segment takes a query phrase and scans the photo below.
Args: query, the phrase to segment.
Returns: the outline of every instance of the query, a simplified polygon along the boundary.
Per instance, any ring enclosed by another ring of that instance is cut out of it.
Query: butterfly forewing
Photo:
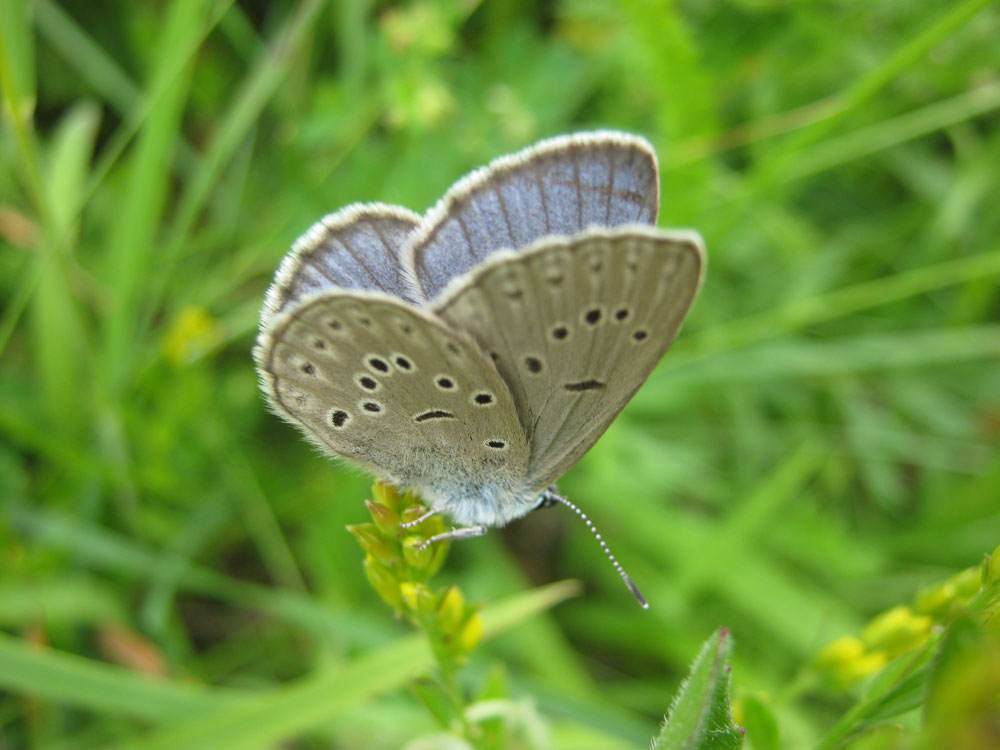
[[[429,300],[435,297],[454,277],[467,272],[498,249],[520,249],[549,234],[569,235],[591,226],[613,226],[632,223],[655,224],[659,202],[657,167],[654,152],[645,140],[619,133],[599,132],[548,140],[522,152],[501,158],[457,183],[430,213],[407,243],[404,253],[418,285]]]
[[[591,447],[652,371],[676,335],[699,287],[704,260],[699,237],[688,233],[667,233],[641,225],[608,230],[594,229],[570,238],[551,238],[521,252],[497,256],[447,289],[435,308],[444,320],[471,333],[492,358],[512,393],[531,449],[527,486],[541,490],[555,480]]]
[[[404,208],[379,204],[353,204],[317,222],[299,239],[284,260],[268,293],[264,311],[264,322],[308,295],[322,289],[349,289],[378,290],[405,299],[409,298],[399,257],[400,251],[406,239],[419,222],[419,216]]]
[[[523,477],[527,458],[527,447],[508,388],[469,337],[455,331],[430,314],[381,294],[361,292],[320,292],[276,317],[263,331],[255,355],[264,387],[275,410],[302,429],[313,442],[335,455],[352,459],[378,474],[402,485],[418,486],[431,492],[482,482],[496,475]]]

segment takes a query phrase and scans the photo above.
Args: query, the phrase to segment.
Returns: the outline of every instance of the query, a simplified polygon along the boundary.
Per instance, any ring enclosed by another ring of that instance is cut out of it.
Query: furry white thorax
[[[527,514],[538,505],[540,491],[523,491],[513,492],[509,488],[490,482],[485,482],[474,485],[450,487],[447,492],[441,492],[428,488],[420,488],[422,499],[434,510],[448,517],[458,525],[464,526],[483,525],[490,527],[500,527]]]

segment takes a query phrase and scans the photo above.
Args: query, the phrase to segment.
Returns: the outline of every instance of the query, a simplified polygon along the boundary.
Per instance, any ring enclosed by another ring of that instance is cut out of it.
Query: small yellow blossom
[[[886,651],[891,658],[911,650],[925,643],[930,634],[933,621],[929,616],[915,614],[908,606],[897,606],[875,617],[862,631],[861,638],[869,649]]]
[[[452,586],[444,595],[438,609],[439,625],[444,633],[449,634],[456,632],[460,626],[466,611],[466,607],[463,595],[457,587]]]
[[[843,687],[849,687],[876,672],[889,660],[884,651],[868,651],[864,641],[854,636],[844,636],[834,640],[825,647],[816,658],[814,662],[816,669],[830,677],[833,682]]]
[[[852,636],[842,636],[829,643],[819,654],[815,660],[815,665],[820,668],[830,668],[859,658],[864,654],[865,648],[864,644],[859,638]]]
[[[176,316],[162,341],[162,348],[166,359],[175,366],[183,366],[202,356],[222,343],[224,336],[224,326],[218,321],[212,318],[206,309],[200,306],[191,305],[182,309]]]
[[[470,617],[459,634],[457,640],[457,644],[461,651],[465,653],[472,652],[482,639],[484,632],[484,625],[481,615],[477,612]]]
[[[961,605],[958,600],[956,588],[950,581],[946,582],[922,591],[917,595],[914,601],[914,609],[918,614],[930,616],[937,622],[945,622],[949,620]]]
[[[433,545],[428,547],[421,548],[420,546],[424,540],[418,536],[408,536],[403,540],[402,549],[404,557],[409,564],[416,568],[421,568],[425,567],[433,560],[434,554]]]
[[[958,597],[964,602],[968,602],[978,594],[982,587],[982,566],[978,565],[966,569],[953,577],[950,581],[955,587]]]
[[[389,534],[395,534],[399,527],[400,520],[398,515],[394,510],[383,504],[368,500],[366,505],[373,518],[376,525],[382,532]]]
[[[385,602],[399,613],[403,608],[403,602],[400,584],[390,569],[377,561],[370,554],[366,556],[363,566],[366,576],[374,589]]]

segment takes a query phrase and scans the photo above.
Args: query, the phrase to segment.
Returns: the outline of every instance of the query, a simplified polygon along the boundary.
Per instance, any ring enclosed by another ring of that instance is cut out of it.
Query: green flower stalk
[[[483,622],[476,606],[469,604],[460,589],[454,586],[439,591],[429,584],[448,556],[449,542],[439,542],[422,549],[421,545],[430,537],[445,531],[444,521],[433,515],[412,528],[403,526],[420,518],[427,510],[412,493],[401,493],[386,483],[376,482],[373,487],[373,499],[366,502],[373,522],[346,527],[365,552],[364,571],[375,592],[401,617],[406,619],[426,635],[438,666],[437,680],[421,680],[415,687],[417,694],[440,722],[471,740],[476,733],[476,727],[467,721],[465,715],[469,704],[456,681],[456,673],[483,638]]]

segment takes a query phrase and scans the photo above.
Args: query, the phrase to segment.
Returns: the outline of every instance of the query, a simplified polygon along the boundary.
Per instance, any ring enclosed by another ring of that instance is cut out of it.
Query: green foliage
[[[1000,213],[995,206],[1000,187],[1000,9],[986,0],[901,3],[658,2],[369,2],[182,0],[85,4],[43,0],[4,0],[0,18],[0,513],[0,744],[13,747],[393,747],[638,747],[654,736],[668,686],[678,684],[705,637],[724,623],[733,635],[734,713],[752,749],[996,747],[998,555],[978,564],[1000,541]],[[702,294],[672,351],[600,442],[559,484],[589,514],[652,604],[648,613],[636,609],[583,526],[554,508],[429,557],[395,534],[400,508],[364,510],[371,480],[322,458],[263,407],[249,356],[264,288],[293,239],[319,217],[351,201],[392,201],[422,211],[466,171],[548,135],[603,126],[642,133],[658,148],[662,174],[661,226],[693,226],[705,235],[710,264]],[[436,680],[446,633],[451,644],[475,614],[482,615],[483,642],[453,654],[458,705]],[[531,589],[567,577],[586,582],[582,597],[570,584]],[[408,632],[418,612],[434,627]]]
[[[734,723],[730,703],[730,660],[732,649],[732,638],[727,629],[720,629],[706,641],[691,666],[690,672],[681,685],[671,705],[658,737],[653,742],[653,750],[738,750],[743,744],[743,730]]]

